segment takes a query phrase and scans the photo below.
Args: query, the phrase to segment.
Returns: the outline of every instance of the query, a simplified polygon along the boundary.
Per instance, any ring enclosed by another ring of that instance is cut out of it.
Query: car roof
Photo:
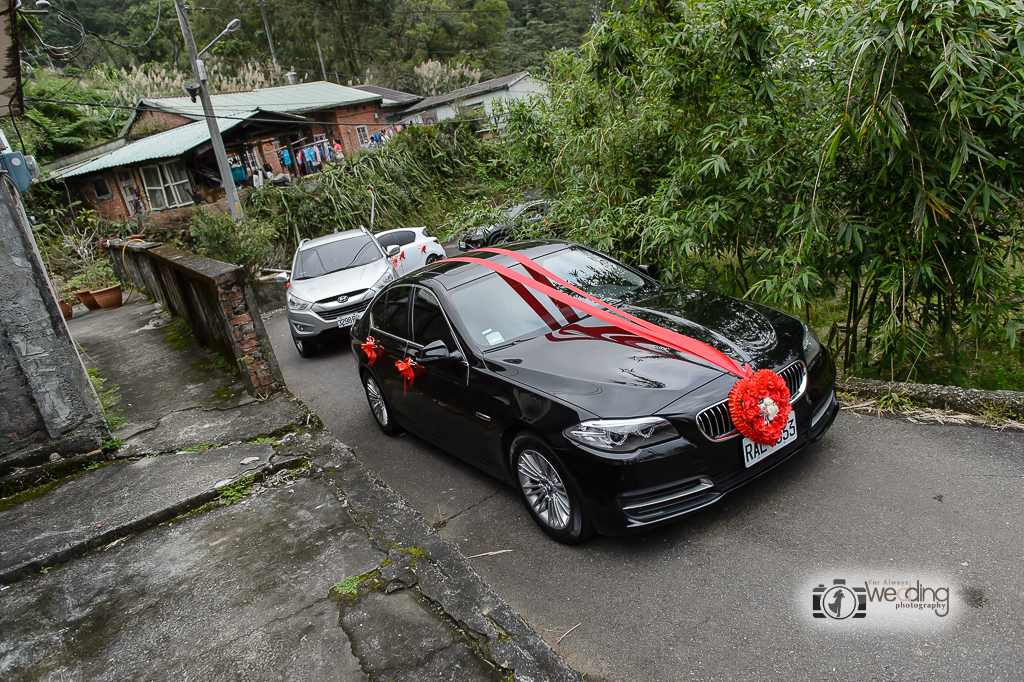
[[[402,279],[402,281],[413,283],[421,283],[427,280],[436,282],[449,291],[466,283],[488,275],[493,271],[473,264],[444,259],[430,267]],[[532,240],[528,241],[500,245],[506,250],[519,252],[532,259],[547,255],[571,246],[581,246],[562,240]],[[472,252],[474,256],[490,259],[503,266],[512,267],[518,263],[508,256],[488,252],[486,247]]]
[[[366,234],[362,229],[354,229],[330,234],[312,239],[304,240],[300,245],[298,250],[303,250],[311,247],[320,246],[324,244],[347,239]]]

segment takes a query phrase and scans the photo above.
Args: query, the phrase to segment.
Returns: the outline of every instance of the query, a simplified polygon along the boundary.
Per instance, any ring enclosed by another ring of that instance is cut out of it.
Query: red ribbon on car
[[[423,245],[421,245],[421,253],[423,253],[425,254],[427,250],[427,245],[425,244]]]
[[[515,252],[498,248],[488,248],[484,250],[508,256],[522,264],[533,277],[528,277],[487,259],[466,256],[450,258],[448,260],[482,265],[494,271],[515,288],[513,282],[534,290],[552,299],[560,308],[567,306],[602,320],[652,343],[673,349],[699,359],[741,379],[754,375],[748,363],[741,365],[718,350],[702,342],[643,320],[618,309],[592,296],[581,289],[561,279],[532,260]],[[553,288],[551,281],[578,294],[594,304],[588,303]]]
[[[419,367],[411,357],[407,357],[403,360],[400,360],[395,362],[396,367],[403,377],[403,395],[405,395],[407,391],[407,387],[413,384],[415,377],[415,369]]]
[[[377,349],[376,347],[378,342],[372,336],[368,336],[366,341],[361,344],[361,348],[366,354],[368,358],[367,366],[372,366],[376,360],[377,354]]]

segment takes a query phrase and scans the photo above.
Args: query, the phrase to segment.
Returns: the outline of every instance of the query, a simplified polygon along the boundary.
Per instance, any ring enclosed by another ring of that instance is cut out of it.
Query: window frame
[[[369,146],[370,142],[370,137],[367,125],[357,125],[356,128],[356,132],[359,143],[361,147],[365,147]]]
[[[447,325],[451,337],[456,345],[456,349],[449,349],[449,354],[459,351],[464,360],[468,358],[467,354],[463,351],[462,346],[456,333],[456,329],[442,301],[442,297],[428,287],[421,285],[409,285],[414,291],[415,297],[419,296],[419,290],[423,289],[429,292],[436,300]],[[414,335],[415,303],[414,297],[409,309],[409,329],[410,335]],[[425,347],[425,346],[410,338],[407,343],[418,351]]]
[[[94,178],[91,181],[93,192],[98,200],[105,200],[113,198],[113,188],[106,176],[101,175]],[[106,192],[100,193],[97,189],[96,182],[102,182],[106,187]]]
[[[369,326],[376,332],[384,335],[398,342],[410,345],[414,345],[411,339],[399,336],[385,330],[378,325],[372,308],[383,298],[385,305],[388,297],[394,291],[400,288],[405,288],[410,290],[410,300],[407,306],[405,323],[407,332],[411,337],[412,333],[412,308],[414,300],[412,297],[415,295],[415,286],[407,284],[398,284],[400,285],[390,287],[381,292],[378,296],[369,306],[370,313]]]
[[[143,189],[151,210],[160,210],[190,206],[195,204],[191,197],[191,182],[185,169],[180,161],[174,160],[146,166],[140,168],[140,173],[143,183]],[[155,206],[151,192],[158,192],[163,201],[163,206]],[[180,169],[183,179],[175,180],[170,168]],[[150,184],[151,179],[147,171],[155,173],[160,185],[155,185]],[[185,186],[184,192],[187,201],[183,202],[179,201],[179,188]]]

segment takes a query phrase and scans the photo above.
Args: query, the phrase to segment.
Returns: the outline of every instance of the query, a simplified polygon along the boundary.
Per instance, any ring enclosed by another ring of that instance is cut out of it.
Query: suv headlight
[[[821,348],[820,342],[812,328],[805,324],[803,324],[804,333],[803,338],[803,350],[806,365],[810,365],[820,352]]]
[[[563,433],[568,439],[587,446],[604,451],[621,453],[634,451],[640,448],[667,441],[679,437],[678,432],[669,422],[661,418],[654,416],[628,419],[607,419],[586,421],[566,428]]]
[[[288,309],[295,311],[299,311],[304,310],[310,307],[311,303],[295,296],[289,293],[287,297]]]
[[[394,280],[395,276],[393,270],[389,267],[386,271],[376,283],[370,287],[371,294],[374,294],[387,284]]]

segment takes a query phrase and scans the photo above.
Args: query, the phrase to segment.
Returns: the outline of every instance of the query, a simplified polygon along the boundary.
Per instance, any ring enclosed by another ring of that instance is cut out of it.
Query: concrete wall
[[[149,297],[160,301],[173,314],[184,319],[200,343],[235,361],[250,394],[261,398],[284,386],[284,380],[262,321],[256,297],[242,268],[173,248],[158,242],[130,243],[113,239],[106,247],[112,264],[122,282],[132,282]]]
[[[525,99],[532,96],[548,97],[548,91],[545,83],[530,76],[526,76],[521,80],[507,88],[481,93],[462,99],[444,103],[420,112],[410,119],[415,123],[425,123],[436,122],[457,117],[461,111],[479,105],[483,105],[485,116],[491,117],[494,107],[494,100],[508,100]]]
[[[60,312],[23,211],[5,185],[0,182],[0,397],[0,468],[37,464],[54,452],[61,454],[82,454],[99,448],[102,440],[109,435],[96,395]]]

